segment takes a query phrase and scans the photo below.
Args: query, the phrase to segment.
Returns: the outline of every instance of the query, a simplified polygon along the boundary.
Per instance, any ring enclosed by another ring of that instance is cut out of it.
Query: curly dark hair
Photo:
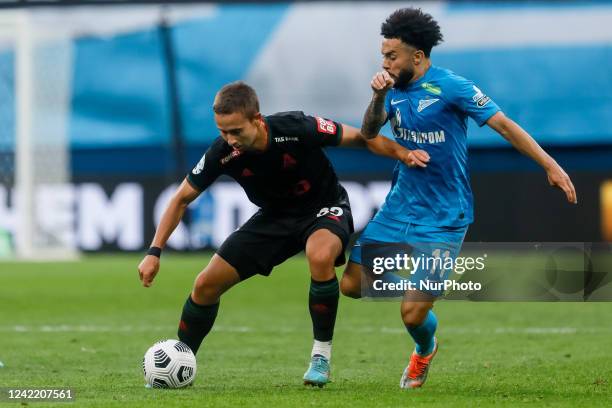
[[[218,114],[230,114],[239,112],[243,114],[249,119],[254,118],[259,112],[259,102],[255,90],[250,86],[244,82],[240,81],[236,81],[222,87],[217,94],[215,100],[213,107],[214,112]]]
[[[395,38],[424,52],[425,56],[429,57],[433,47],[439,44],[444,40],[438,24],[430,14],[425,13],[419,8],[403,8],[397,10],[391,14],[381,26],[381,35],[388,39]]]

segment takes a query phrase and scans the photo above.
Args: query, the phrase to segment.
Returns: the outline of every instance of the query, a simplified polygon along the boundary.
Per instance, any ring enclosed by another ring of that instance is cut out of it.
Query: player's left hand
[[[547,175],[548,181],[551,186],[555,186],[563,190],[566,195],[568,202],[575,204],[577,204],[577,197],[575,189],[573,184],[570,178],[564,170],[556,162],[551,168],[547,170]]]
[[[430,159],[429,154],[424,150],[406,150],[402,157],[402,162],[409,167],[420,167],[425,168]]]

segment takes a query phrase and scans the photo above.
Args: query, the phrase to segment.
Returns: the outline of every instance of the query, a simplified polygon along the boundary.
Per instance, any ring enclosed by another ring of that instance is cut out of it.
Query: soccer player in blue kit
[[[488,125],[512,144],[515,148],[535,161],[546,171],[549,184],[563,190],[569,203],[577,203],[576,192],[568,175],[536,142],[528,133],[503,113],[495,102],[470,81],[448,70],[432,65],[430,58],[431,49],[443,40],[439,25],[430,15],[414,8],[403,8],[392,13],[382,25],[382,71],[375,74],[371,82],[373,96],[364,116],[361,132],[365,138],[374,138],[388,119],[396,141],[410,150],[421,150],[416,154],[417,166],[410,168],[400,163],[396,165],[392,186],[381,208],[367,226],[354,247],[341,281],[341,290],[344,295],[356,298],[362,297],[362,245],[376,243],[405,243],[414,247],[413,254],[439,255],[434,248],[442,248],[446,256],[456,258],[469,225],[473,220],[473,201],[467,166],[467,120],[470,116],[479,126]],[[432,308],[441,291],[407,290],[400,306],[402,319],[416,347],[400,380],[400,388],[419,388],[425,382],[430,364],[438,349],[438,342],[435,336],[437,320]],[[450,269],[432,276],[427,270],[418,270],[414,276],[424,280],[443,280],[449,277]]]

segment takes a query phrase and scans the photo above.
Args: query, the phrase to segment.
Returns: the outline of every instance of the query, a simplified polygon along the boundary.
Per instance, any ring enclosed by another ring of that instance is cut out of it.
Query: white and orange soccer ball
[[[157,342],[146,351],[143,361],[143,369],[145,380],[148,386],[155,388],[181,388],[191,384],[195,378],[196,372],[196,359],[191,349],[184,343],[177,340],[170,339]]]

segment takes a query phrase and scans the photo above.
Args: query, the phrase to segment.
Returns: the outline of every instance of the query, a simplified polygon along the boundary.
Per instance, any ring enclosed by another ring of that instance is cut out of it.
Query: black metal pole
[[[182,117],[180,106],[180,94],[176,70],[176,56],[172,34],[172,29],[171,24],[168,20],[167,9],[164,5],[161,11],[161,17],[158,29],[160,37],[166,77],[166,84],[168,100],[168,104],[170,108],[170,127],[173,155],[175,164],[173,175],[173,180],[178,183],[183,179],[186,171],[186,164],[184,146],[184,139]]]

